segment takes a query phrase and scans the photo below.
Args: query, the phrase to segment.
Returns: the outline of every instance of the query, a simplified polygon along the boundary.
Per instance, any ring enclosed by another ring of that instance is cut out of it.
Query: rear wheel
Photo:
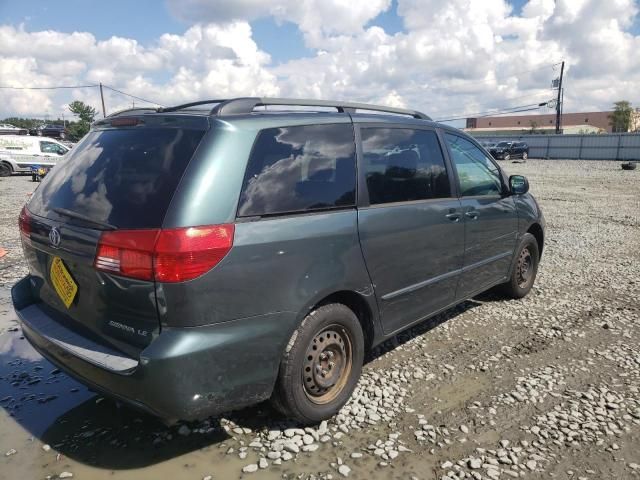
[[[509,297],[517,299],[526,296],[532,288],[536,278],[539,261],[539,251],[537,241],[532,234],[526,233],[523,237],[518,248],[515,261],[510,276],[509,281],[502,285],[503,292]]]
[[[13,170],[12,169],[11,165],[7,164],[9,163],[2,162],[1,164],[0,162],[0,177],[7,177],[11,175]]]
[[[364,339],[360,322],[352,310],[341,304],[328,304],[320,307],[309,314],[293,335],[281,364],[278,378],[272,399],[274,406],[286,416],[294,419],[303,424],[312,424],[331,417],[346,403],[355,388],[361,372],[364,355]]]

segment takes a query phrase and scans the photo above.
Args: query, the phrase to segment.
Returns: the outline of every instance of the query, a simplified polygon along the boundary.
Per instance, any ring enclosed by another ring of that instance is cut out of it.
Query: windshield
[[[69,152],[65,161],[56,166],[34,193],[28,207],[36,215],[49,216],[54,208],[63,208],[83,215],[97,221],[111,224],[121,228],[155,228],[160,227],[176,187],[204,133],[204,130],[180,128],[145,127],[137,128],[100,130],[90,132],[80,144]]]

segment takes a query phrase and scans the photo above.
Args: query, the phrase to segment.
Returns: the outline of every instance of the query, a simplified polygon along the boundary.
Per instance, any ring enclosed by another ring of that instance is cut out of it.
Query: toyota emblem
[[[49,240],[52,246],[58,248],[61,242],[61,237],[59,232],[57,228],[55,227],[54,227],[50,230],[49,235]]]

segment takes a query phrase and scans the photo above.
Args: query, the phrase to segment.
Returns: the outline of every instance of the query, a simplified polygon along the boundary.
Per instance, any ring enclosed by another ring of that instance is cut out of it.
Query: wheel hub
[[[531,254],[528,248],[524,248],[520,254],[518,261],[518,284],[522,289],[528,283],[532,275],[533,271],[533,267]]]
[[[305,390],[311,399],[321,404],[328,396],[334,397],[341,388],[350,367],[350,345],[343,332],[338,329],[329,328],[317,334],[312,340],[307,350],[303,370],[303,377]]]

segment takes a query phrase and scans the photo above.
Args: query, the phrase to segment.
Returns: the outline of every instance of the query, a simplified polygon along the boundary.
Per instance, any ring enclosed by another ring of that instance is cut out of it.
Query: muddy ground
[[[331,478],[513,478],[608,479],[640,478],[640,304],[640,171],[622,171],[618,162],[528,161],[524,164],[503,163],[508,172],[526,174],[547,218],[548,236],[535,289],[525,299],[509,302],[492,293],[475,298],[389,341],[370,356],[353,401],[329,423],[304,431],[286,423],[265,404],[208,421],[167,427],[158,420],[94,394],[50,365],[24,341],[9,299],[9,287],[25,273],[20,250],[16,216],[34,186],[29,177],[0,178],[0,245],[9,253],[0,259],[0,479],[76,478],[80,479]]]

